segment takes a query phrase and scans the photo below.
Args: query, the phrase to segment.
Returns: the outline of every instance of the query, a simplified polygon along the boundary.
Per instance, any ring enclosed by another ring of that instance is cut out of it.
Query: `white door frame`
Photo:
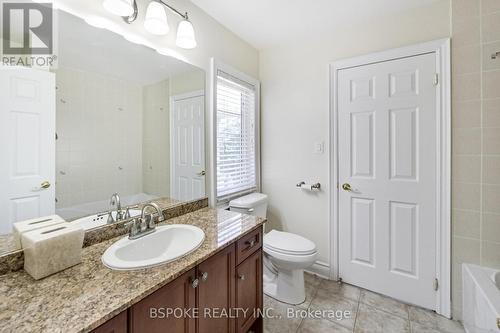
[[[338,70],[419,55],[434,53],[436,58],[436,69],[439,80],[436,107],[439,112],[437,131],[437,180],[436,189],[438,204],[436,216],[436,272],[439,283],[439,288],[436,294],[436,312],[449,318],[451,317],[451,78],[450,39],[441,39],[435,41],[389,50],[334,62],[330,64],[330,139],[330,148],[329,152],[330,162],[329,180],[330,190],[329,210],[330,226],[330,278],[337,280],[339,276],[339,246],[338,233],[339,227],[338,214],[339,210],[338,159],[338,106],[337,102],[338,84]]]
[[[173,113],[175,102],[181,100],[195,97],[199,97],[201,96],[205,97],[205,90],[197,90],[181,94],[170,96],[169,115],[169,119],[170,143],[170,195],[174,192],[174,181],[173,183],[174,175],[174,171],[175,165],[173,157],[174,148],[173,143],[172,135],[174,127],[174,120]],[[203,138],[205,139],[207,133],[203,133]],[[206,144],[204,144],[202,148],[206,149]],[[205,196],[207,195],[206,190],[206,183],[205,186]],[[206,161],[205,159],[205,171],[206,169]],[[205,117],[204,115],[203,119],[205,122]],[[205,110],[204,110],[203,114],[205,115]],[[204,102],[204,107],[206,104]]]

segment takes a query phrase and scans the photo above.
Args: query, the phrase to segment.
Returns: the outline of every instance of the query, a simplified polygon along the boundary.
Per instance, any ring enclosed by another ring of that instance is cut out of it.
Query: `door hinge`
[[[439,288],[439,280],[436,278],[435,278],[433,283],[433,287],[436,292]]]
[[[434,86],[438,86],[439,82],[439,75],[440,74],[436,73],[434,75],[434,80],[433,82]]]

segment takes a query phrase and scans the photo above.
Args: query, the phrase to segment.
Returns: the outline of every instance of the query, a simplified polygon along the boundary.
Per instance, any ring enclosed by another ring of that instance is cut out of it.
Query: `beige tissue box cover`
[[[22,242],[24,249],[24,270],[37,280],[75,265],[81,262],[81,255],[84,236],[84,231],[79,225],[71,223],[65,223],[39,229],[22,234]]]
[[[14,238],[18,248],[22,248],[21,240],[21,236],[23,233],[42,228],[66,222],[66,221],[57,215],[48,216],[31,219],[14,223],[13,232]]]

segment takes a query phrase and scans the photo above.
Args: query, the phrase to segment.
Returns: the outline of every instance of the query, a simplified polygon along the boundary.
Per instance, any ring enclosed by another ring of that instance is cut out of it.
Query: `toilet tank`
[[[267,195],[260,193],[253,193],[231,200],[229,204],[230,210],[233,211],[246,214],[253,215],[264,218],[266,218],[267,212]]]

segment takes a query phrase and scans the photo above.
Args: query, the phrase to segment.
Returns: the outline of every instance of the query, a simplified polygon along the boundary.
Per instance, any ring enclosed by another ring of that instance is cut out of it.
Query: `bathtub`
[[[107,211],[110,209],[109,198],[108,200],[104,200],[92,202],[61,208],[56,209],[56,214],[68,221],[74,220],[101,212]],[[151,200],[157,199],[159,197],[143,193],[139,193],[137,194],[120,197],[122,207],[144,202]]]
[[[462,269],[463,297],[462,313],[464,327],[467,333],[500,332],[500,270],[493,269],[470,264],[463,264]]]

